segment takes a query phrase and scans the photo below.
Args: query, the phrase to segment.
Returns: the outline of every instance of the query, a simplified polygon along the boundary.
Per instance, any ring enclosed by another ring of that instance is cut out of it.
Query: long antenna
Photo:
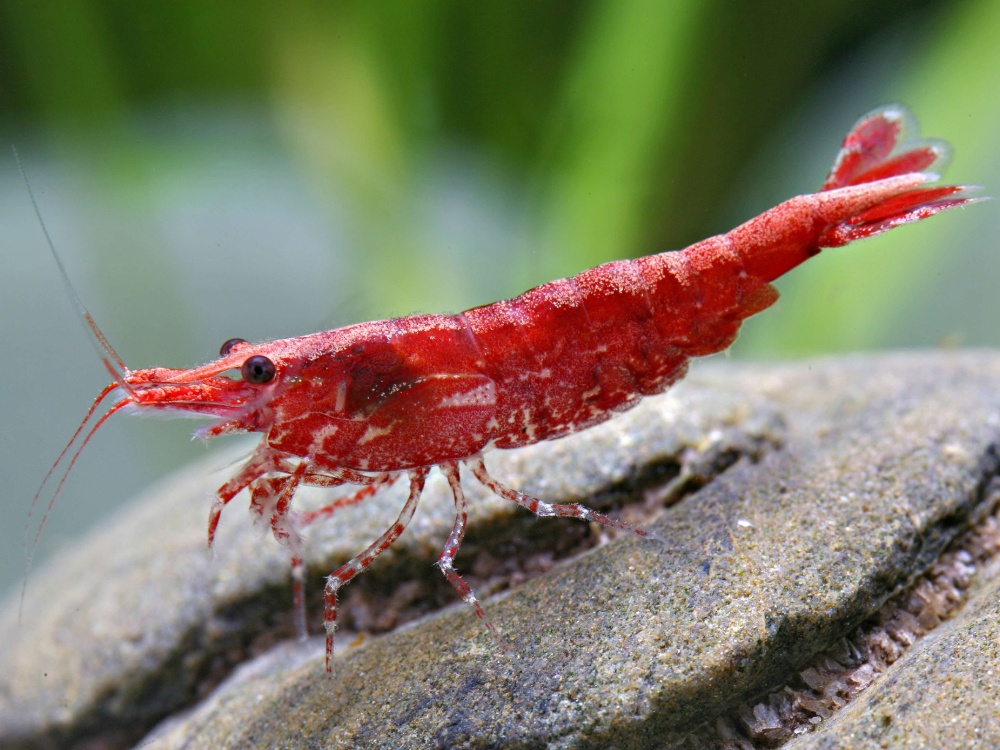
[[[117,384],[131,395],[135,394],[125,377],[128,370],[123,361],[97,326],[93,318],[82,302],[71,281],[46,226],[37,201],[19,156],[16,146],[11,146],[14,158],[46,240],[48,247],[61,275],[65,288],[87,331],[88,337],[92,342]]]
[[[25,574],[20,594],[18,618],[19,624],[22,616],[25,595],[34,557],[43,527],[69,474],[84,448],[96,432],[109,417],[128,403],[127,399],[115,403],[85,432],[99,406],[118,386],[131,396],[136,394],[127,380],[128,369],[98,327],[76,292],[48,231],[16,147],[12,144],[13,155],[45,237],[51,254],[58,268],[66,290],[78,313],[87,333],[87,337],[95,347],[101,360],[116,382],[102,390],[71,439],[43,479],[42,483],[32,500],[24,531]],[[69,460],[48,502],[32,543],[28,546],[28,532],[33,514],[46,486],[58,467],[68,455]],[[69,455],[74,446],[75,452]]]

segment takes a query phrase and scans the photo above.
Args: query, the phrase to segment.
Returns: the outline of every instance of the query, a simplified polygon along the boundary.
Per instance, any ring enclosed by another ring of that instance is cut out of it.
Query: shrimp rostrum
[[[339,590],[399,537],[414,513],[430,468],[437,467],[448,481],[455,502],[455,523],[438,561],[445,576],[496,636],[475,596],[452,565],[467,526],[461,471],[468,470],[490,490],[540,516],[568,516],[650,535],[578,504],[551,504],[504,486],[490,475],[482,458],[489,449],[512,449],[586,429],[636,405],[644,397],[660,393],[683,376],[690,358],[722,351],[734,341],[742,321],[775,303],[778,295],[771,282],[825,248],[838,247],[970,202],[962,186],[930,186],[938,178],[930,170],[948,155],[943,141],[904,139],[909,113],[895,104],[867,114],[850,131],[820,192],[790,199],[730,231],[681,250],[607,263],[570,278],[548,282],[519,296],[452,315],[421,314],[256,344],[237,339],[226,342],[217,361],[192,369],[127,369],[91,322],[116,381],[102,392],[62,458],[83,434],[82,447],[110,415],[127,405],[139,411],[168,410],[214,418],[197,433],[206,438],[237,432],[259,432],[263,438],[253,455],[219,491],[210,512],[208,535],[211,544],[223,507],[247,488],[253,511],[269,522],[276,539],[289,547],[298,581],[302,574],[300,528],[304,523],[360,501],[405,475],[410,490],[397,519],[371,545],[329,575],[325,590],[326,655],[329,672]],[[293,495],[302,486],[358,485],[357,491],[307,515],[292,513]],[[119,398],[88,432],[83,431],[104,397]]]

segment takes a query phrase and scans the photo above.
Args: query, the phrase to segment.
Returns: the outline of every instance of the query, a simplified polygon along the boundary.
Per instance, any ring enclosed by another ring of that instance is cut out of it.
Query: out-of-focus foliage
[[[989,0],[732,3],[725,0],[509,0],[487,3],[434,0],[310,2],[64,0],[0,3],[0,140],[18,144],[48,225],[84,300],[129,364],[187,366],[211,357],[223,339],[294,335],[367,317],[463,309],[611,259],[682,247],[820,183],[848,126],[863,112],[891,100],[909,103],[929,135],[950,139],[957,151],[949,177],[999,191],[1000,5]],[[958,342],[999,344],[995,203],[966,209],[812,261],[781,282],[784,300],[745,328],[736,356],[796,356],[825,351]],[[5,306],[0,345],[17,380],[0,399],[7,503],[25,503],[104,376],[67,306],[13,160],[0,157],[0,292]],[[117,425],[103,433],[69,485],[116,499],[181,459],[187,425]],[[56,513],[76,526],[92,522],[96,501],[89,498]]]
[[[753,212],[770,202],[752,196],[815,186],[821,173],[797,175],[794,164],[825,165],[844,127],[873,104],[905,96],[932,131],[959,142],[959,166],[982,164],[995,133],[999,10],[990,2],[917,3],[896,1],[738,4],[718,0],[465,3],[456,0],[259,3],[182,1],[170,3],[72,0],[64,3],[10,3],[0,6],[3,126],[65,160],[85,162],[103,188],[126,196],[160,187],[152,170],[171,169],[195,180],[212,171],[212,138],[198,138],[198,125],[239,131],[241,117],[266,133],[264,144],[294,160],[294,169],[348,216],[352,242],[329,251],[363,258],[351,281],[366,315],[487,302],[482,293],[512,294],[524,286],[612,259],[680,246],[728,226],[735,202]],[[474,242],[445,254],[435,246],[441,185],[453,179],[474,181],[481,212],[507,220],[501,264],[485,261]],[[783,348],[789,352],[889,343],[891,339],[831,334],[834,339],[809,345],[796,334]],[[148,275],[148,266],[118,272],[117,249],[110,249],[108,293]],[[897,273],[892,292],[880,294],[879,310],[898,305],[910,285]],[[829,137],[807,142],[811,115],[834,121]],[[164,152],[163,142],[180,133],[188,139]],[[797,306],[797,319],[812,320],[805,304]],[[492,279],[477,279],[484,261]],[[760,160],[767,143],[774,162]]]

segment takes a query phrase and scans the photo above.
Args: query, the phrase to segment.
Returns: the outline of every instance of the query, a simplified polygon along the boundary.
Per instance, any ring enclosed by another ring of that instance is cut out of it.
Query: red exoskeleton
[[[502,485],[489,475],[482,456],[490,449],[511,449],[586,429],[634,406],[643,397],[662,392],[684,375],[689,358],[722,351],[733,342],[743,320],[775,303],[778,295],[771,282],[825,248],[837,247],[972,201],[959,186],[927,186],[938,177],[928,171],[947,154],[948,145],[937,141],[902,141],[908,111],[891,105],[864,116],[849,133],[820,192],[792,198],[728,232],[678,251],[607,263],[570,278],[546,283],[517,297],[450,315],[416,315],[257,344],[235,339],[224,343],[218,360],[193,369],[128,369],[89,319],[115,381],[103,390],[57,463],[83,438],[67,467],[67,473],[92,434],[119,409],[181,411],[214,419],[196,434],[206,438],[237,432],[257,432],[263,436],[254,454],[218,492],[207,525],[210,546],[224,506],[248,488],[252,511],[269,522],[276,540],[289,547],[297,582],[302,581],[301,527],[360,501],[405,475],[410,493],[394,523],[362,552],[329,575],[325,590],[327,672],[330,668],[339,588],[365,569],[400,536],[413,515],[430,468],[437,467],[446,477],[455,501],[455,523],[438,562],[444,575],[496,636],[473,592],[452,566],[465,532],[467,515],[460,471],[463,466],[491,491],[539,515],[569,516],[650,535],[577,504],[550,504]],[[309,514],[293,511],[292,501],[299,486],[332,487],[357,484],[359,490]],[[118,400],[86,431],[100,404],[108,397]],[[302,613],[301,584],[296,584],[297,612]]]

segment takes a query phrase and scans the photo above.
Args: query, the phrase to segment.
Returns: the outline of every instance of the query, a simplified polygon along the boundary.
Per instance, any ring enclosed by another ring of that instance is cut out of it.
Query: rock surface
[[[341,633],[333,680],[324,679],[320,639],[296,646],[281,640],[291,633],[287,554],[233,506],[224,515],[212,559],[203,551],[208,497],[227,474],[198,466],[151,490],[130,512],[32,578],[19,629],[16,600],[5,605],[0,623],[0,747],[129,747],[160,720],[142,747],[774,747],[992,747],[1000,742],[997,576],[989,556],[948,551],[996,510],[1000,413],[1000,355],[990,352],[943,352],[844,358],[781,366],[709,364],[670,392],[604,425],[553,443],[488,455],[487,462],[500,481],[546,499],[621,507],[626,517],[652,527],[663,539],[618,538],[582,555],[607,535],[571,519],[537,519],[465,482],[473,511],[466,543],[455,564],[480,593],[515,587],[483,604],[512,647],[508,660],[475,617],[432,566],[453,522],[443,482],[433,481],[407,533],[367,573],[344,589],[343,609],[348,626],[385,635],[360,639]],[[322,574],[361,549],[391,522],[406,489],[401,485],[310,529],[310,590],[319,592]],[[885,609],[945,556],[969,563],[943,625],[919,612],[921,638],[892,626]],[[878,670],[865,666],[856,632],[888,632],[899,651]],[[822,707],[816,694],[837,682],[820,676],[849,659],[857,695],[830,694]],[[800,717],[793,726],[774,701],[792,695]],[[662,496],[681,500],[651,521],[643,517]],[[857,651],[837,662],[838,648]]]

